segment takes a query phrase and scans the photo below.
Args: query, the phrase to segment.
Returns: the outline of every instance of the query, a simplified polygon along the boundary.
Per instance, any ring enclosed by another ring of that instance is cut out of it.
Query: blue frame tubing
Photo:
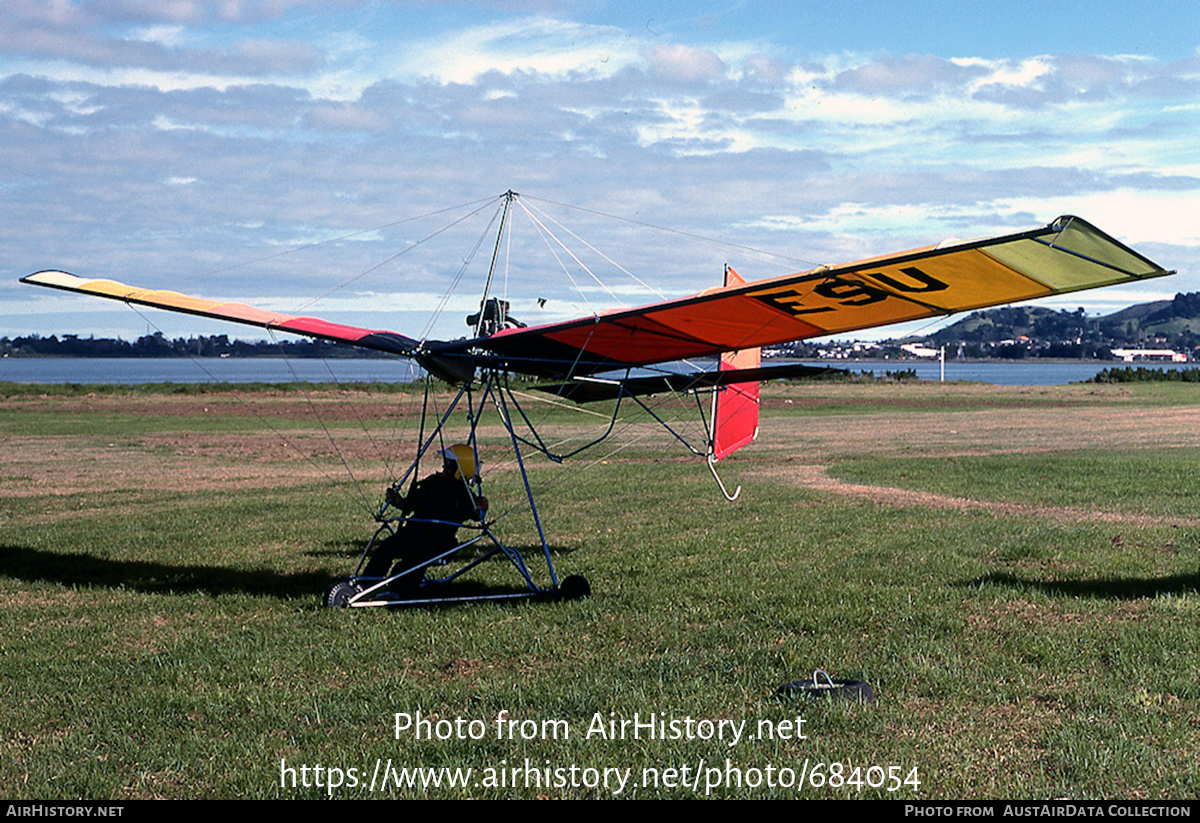
[[[506,397],[512,393],[499,371],[490,370],[483,376],[477,393],[468,382],[460,387],[448,407],[438,414],[432,431],[421,435],[416,456],[395,485],[401,486],[418,473],[421,460],[434,444],[442,442],[445,427],[465,396],[469,431],[466,443],[477,457],[477,428],[490,402],[498,413],[511,443],[550,579],[549,587],[539,586],[520,551],[505,545],[492,529],[497,519],[485,519],[477,526],[427,518],[389,517],[387,511],[390,505],[386,501],[374,517],[379,525],[366,547],[347,583],[335,583],[326,593],[326,605],[359,607],[411,605],[534,597],[558,593],[561,589],[521,449],[522,442],[558,462],[562,458],[553,454],[539,442],[534,444],[517,434]],[[409,522],[453,526],[478,532],[454,547],[383,578],[360,576],[367,560],[381,541],[397,533],[400,527]],[[457,579],[497,554],[503,554],[523,581],[524,590],[494,594],[453,595],[450,591],[440,592],[440,587]],[[486,539],[492,547],[443,578],[425,578],[425,568],[451,559],[459,552]],[[420,573],[423,579],[405,597],[388,590],[399,580]],[[422,433],[431,414],[428,377],[422,410]],[[351,586],[340,602],[334,603],[330,593],[341,586]],[[473,501],[480,495],[481,487],[463,478]],[[533,425],[517,405],[519,416],[537,438]]]

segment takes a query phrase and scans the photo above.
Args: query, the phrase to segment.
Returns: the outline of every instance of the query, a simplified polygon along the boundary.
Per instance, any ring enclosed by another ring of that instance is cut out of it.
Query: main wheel
[[[559,587],[558,592],[560,597],[565,600],[579,599],[590,596],[591,592],[589,583],[583,576],[577,575],[570,575],[563,580]]]
[[[358,587],[346,581],[342,581],[333,584],[326,589],[323,599],[323,602],[326,607],[332,609],[348,608],[350,599],[360,591]]]

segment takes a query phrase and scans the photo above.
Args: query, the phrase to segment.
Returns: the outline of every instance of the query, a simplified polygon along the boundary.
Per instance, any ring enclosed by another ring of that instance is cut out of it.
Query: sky
[[[1076,213],[1178,275],[1142,284],[1066,295],[1045,304],[1094,315],[1200,288],[1200,3],[1160,2],[1139,13],[1118,2],[617,2],[570,0],[394,0],[4,0],[0,22],[0,336],[65,334],[132,339],[151,332],[263,337],[257,330],[19,285],[22,275],[51,268],[443,340],[462,336],[495,259],[490,293],[508,298],[521,321],[546,322],[693,293],[720,283],[727,263],[752,280],[941,242],[1020,230]],[[517,192],[508,218],[509,240],[497,248],[493,235],[508,191]]]

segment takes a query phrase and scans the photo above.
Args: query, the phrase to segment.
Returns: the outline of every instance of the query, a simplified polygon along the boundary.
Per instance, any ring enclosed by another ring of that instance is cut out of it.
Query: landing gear
[[[579,575],[558,579],[525,466],[523,447],[528,447],[558,463],[565,456],[552,453],[537,434],[502,372],[489,369],[479,378],[477,391],[473,381],[465,381],[448,405],[432,410],[428,379],[422,409],[422,432],[417,454],[375,516],[379,525],[348,580],[331,585],[322,600],[328,608],[390,607],[520,598],[575,599],[590,596],[589,582]],[[493,531],[494,523],[520,506],[489,520],[487,498],[482,495],[476,435],[485,408],[496,407],[524,492],[524,506],[536,531],[535,545],[511,546]],[[493,559],[510,565],[520,579],[516,589],[495,588],[491,583],[454,585],[454,581],[474,570],[488,573],[481,577],[495,577],[487,563]],[[442,471],[413,484],[406,497],[397,492],[418,475],[423,455],[440,452],[445,462]],[[462,402],[465,407],[467,433],[461,443],[438,449],[446,441],[446,425]],[[545,565],[545,576],[535,575],[533,560],[540,556]],[[468,495],[463,505],[445,506],[442,501],[455,501],[460,491]],[[470,534],[465,541],[453,544],[461,530]],[[440,567],[436,574],[425,574],[430,566]],[[426,421],[432,419],[432,431],[426,430]],[[417,505],[409,499],[424,495]],[[479,520],[479,525],[467,524],[464,520]],[[438,504],[427,506],[425,496]],[[458,479],[441,481],[442,476]]]
[[[360,587],[346,581],[342,581],[333,584],[326,589],[323,598],[324,605],[330,609],[339,609],[349,607],[351,599],[361,591]]]
[[[578,575],[570,575],[564,579],[558,588],[558,598],[565,600],[581,599],[590,596],[591,592],[590,585],[584,576]]]

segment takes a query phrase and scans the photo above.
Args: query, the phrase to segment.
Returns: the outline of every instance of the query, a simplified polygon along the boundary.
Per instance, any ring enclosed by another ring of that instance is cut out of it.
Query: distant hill
[[[963,319],[923,339],[949,347],[968,345],[994,347],[1015,341],[1036,349],[1071,346],[1095,349],[1144,346],[1165,347],[1192,352],[1200,343],[1200,293],[1179,293],[1174,299],[1138,304],[1103,317],[1086,317],[1083,309],[1057,311],[1034,306],[1012,306],[974,312]]]
[[[1102,319],[1101,328],[1111,328],[1113,333],[1119,328],[1138,330],[1158,336],[1168,336],[1189,333],[1193,330],[1200,332],[1200,293],[1177,293],[1173,300],[1140,304],[1121,311]]]
[[[1043,339],[1052,337],[1058,339],[1080,336],[1088,322],[1081,308],[1075,312],[1057,311],[1040,307],[1022,306],[1010,306],[974,312],[963,319],[930,335],[937,345],[951,345],[962,341],[977,343],[999,343],[1024,337]]]

